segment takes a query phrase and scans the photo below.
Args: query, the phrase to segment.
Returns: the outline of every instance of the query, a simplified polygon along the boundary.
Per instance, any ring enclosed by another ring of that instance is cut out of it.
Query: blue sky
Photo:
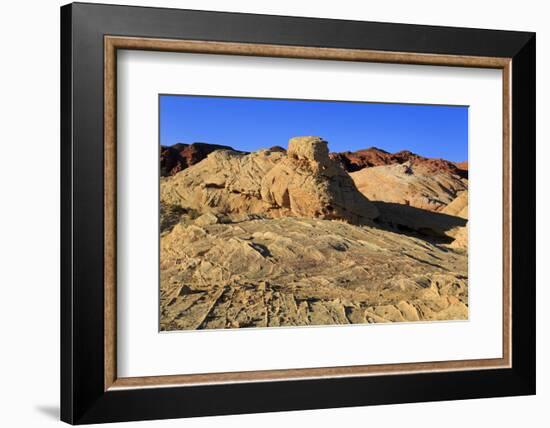
[[[199,142],[227,145],[239,150],[252,151],[277,145],[286,148],[289,139],[294,136],[311,135],[320,136],[328,141],[330,151],[352,151],[373,146],[392,152],[408,150],[427,157],[434,157],[457,161],[467,160],[468,144],[468,108],[463,106],[442,106],[334,101],[304,101],[298,100],[160,95],[160,144],[165,145]]]

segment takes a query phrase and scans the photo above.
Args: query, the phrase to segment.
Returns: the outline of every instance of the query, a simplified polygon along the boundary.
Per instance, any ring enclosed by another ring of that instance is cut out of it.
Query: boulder
[[[262,198],[270,203],[273,207],[285,210],[296,216],[327,219],[339,219],[355,223],[361,223],[375,218],[379,215],[376,207],[358,191],[353,181],[347,172],[343,170],[338,163],[330,159],[327,142],[319,137],[295,137],[289,141],[287,156],[265,175],[261,184],[261,192]]]
[[[197,218],[194,222],[195,225],[200,226],[204,226],[211,225],[215,224],[219,222],[219,220],[216,215],[215,215],[211,213],[205,213]]]

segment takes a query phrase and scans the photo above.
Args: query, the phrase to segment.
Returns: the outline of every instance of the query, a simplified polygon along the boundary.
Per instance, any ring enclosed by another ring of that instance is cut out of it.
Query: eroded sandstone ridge
[[[448,168],[448,162],[435,159],[417,161],[413,159],[399,164],[384,165],[367,168],[351,173],[352,177],[360,191],[370,199],[398,203],[432,211],[440,211],[456,198],[460,192],[467,190],[468,181],[457,174],[455,170]]]
[[[467,257],[467,180],[457,185],[455,198],[450,197],[436,212],[401,203],[369,199],[359,192],[360,181],[354,181],[337,160],[330,158],[326,141],[318,137],[298,137],[290,140],[287,150],[277,147],[247,154],[229,150],[216,150],[196,164],[161,180],[161,240],[160,244],[161,308],[160,324],[162,330],[312,325],[468,319]],[[404,164],[388,165],[402,168]],[[423,190],[423,183],[415,188]]]
[[[166,330],[263,326],[285,326],[423,320],[466,319],[468,314],[467,260],[464,254],[415,238],[370,227],[360,227],[340,222],[312,219],[281,218],[277,219],[253,219],[237,223],[221,224],[179,224],[161,240],[161,329]]]
[[[342,169],[340,165],[329,158],[327,142],[318,137],[297,137],[290,140],[287,152],[287,156],[266,174],[261,183],[261,192],[262,198],[278,208],[285,209],[290,213],[297,216],[347,220],[357,224],[378,216],[378,212],[375,206],[357,190],[355,184],[347,172]]]
[[[177,205],[203,212],[217,213],[232,216],[246,214],[265,214],[271,217],[291,216],[346,220],[355,223],[363,223],[378,216],[377,208],[364,195],[359,192],[349,174],[336,162],[329,158],[327,142],[318,137],[298,137],[290,140],[287,152],[270,149],[247,154],[229,150],[219,150],[212,153],[204,160],[193,167],[180,172],[174,176],[163,179],[161,189],[161,202],[171,205]]]
[[[442,213],[467,219],[468,217],[468,191],[466,190],[459,193],[456,198],[449,203],[442,211]]]

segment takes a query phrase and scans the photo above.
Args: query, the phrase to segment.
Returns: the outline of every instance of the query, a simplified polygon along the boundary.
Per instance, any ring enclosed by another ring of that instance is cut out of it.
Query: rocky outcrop
[[[253,219],[236,223],[203,222],[200,218],[180,223],[161,239],[161,255],[160,324],[162,330],[319,325],[463,319],[468,318],[467,254],[412,237],[368,226],[358,226],[342,222],[303,218]]]
[[[366,168],[350,174],[360,192],[364,194],[370,200],[396,203],[432,211],[440,211],[456,198],[459,192],[467,190],[467,180],[451,172],[445,167],[447,161],[435,160],[410,160],[401,164],[386,165]]]
[[[374,147],[369,148],[352,152],[351,151],[330,153],[330,157],[334,160],[340,162],[344,169],[349,172],[355,172],[367,167],[397,164],[403,163],[413,158],[418,158],[419,156],[409,151],[402,151],[394,153],[393,154],[381,149]]]
[[[278,151],[262,150],[248,154],[227,150],[216,150],[201,162],[170,177],[161,179],[160,200],[168,205],[177,205],[203,213],[208,212],[227,215],[244,214],[264,214],[272,211],[272,204],[262,199],[260,191],[262,179],[276,164],[286,157],[286,154]]]
[[[464,161],[462,162],[454,162],[454,165],[460,170],[465,172],[467,178],[468,169],[469,165],[468,161]]]
[[[466,190],[459,193],[456,198],[449,203],[445,208],[441,210],[442,213],[463,218],[468,220],[468,191]]]
[[[391,153],[375,147],[365,149],[352,152],[351,151],[330,153],[330,157],[340,163],[345,170],[351,173],[370,167],[389,165],[402,164],[408,162],[414,165],[419,165],[430,169],[435,172],[445,173],[455,175],[464,178],[468,177],[468,162],[451,162],[443,159],[427,158],[406,150],[400,151],[395,153]]]
[[[243,214],[261,214],[271,217],[293,216],[343,220],[356,223],[365,222],[377,216],[377,209],[357,189],[352,179],[338,164],[329,158],[327,143],[319,137],[298,137],[290,140],[288,150],[271,149],[245,154],[233,151],[219,150],[212,153],[204,160],[190,168],[161,181],[161,201],[168,205],[177,205],[203,213],[208,212],[232,216]]]
[[[293,215],[303,217],[346,220],[351,222],[358,223],[377,217],[377,209],[357,189],[352,179],[338,164],[329,158],[327,142],[318,137],[297,137],[290,140],[286,158],[282,159],[277,165],[266,174],[261,183],[261,194],[263,199],[276,207],[287,211]]]
[[[231,150],[215,150],[193,165],[160,179],[160,330],[207,329],[451,320],[468,319],[467,180],[441,160],[422,158],[409,152],[371,156],[370,165],[349,174],[334,155],[329,155],[326,141],[318,137],[298,137],[290,140],[287,150],[278,146],[248,154]]]
[[[203,143],[194,143],[190,144],[178,143],[172,146],[161,146],[160,161],[160,170],[163,177],[173,175],[199,162],[207,157],[207,155],[217,150],[233,150],[231,147],[227,146]]]
[[[453,237],[453,241],[450,243],[450,247],[462,249],[467,252],[468,244],[468,229],[466,225],[462,227],[458,227],[450,231],[449,235]]]
[[[459,218],[468,219],[468,191],[463,191],[455,199],[444,208],[441,212],[445,214]],[[455,248],[467,249],[468,245],[468,231],[466,223],[465,225],[456,227],[446,233],[453,238],[453,242],[450,245]]]

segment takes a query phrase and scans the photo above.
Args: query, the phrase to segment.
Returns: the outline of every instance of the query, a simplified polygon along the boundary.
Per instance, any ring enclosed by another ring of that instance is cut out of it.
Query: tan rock
[[[456,216],[463,218],[468,219],[468,190],[460,192],[455,199],[450,202],[441,212],[449,215]]]
[[[374,201],[392,202],[432,211],[440,211],[452,201],[454,200],[458,193],[467,190],[467,180],[446,170],[435,170],[424,163],[416,163],[412,160],[401,164],[384,165],[361,169],[350,174],[360,192],[364,194],[369,200]]]
[[[467,225],[463,227],[458,227],[453,229],[449,232],[449,236],[453,237],[455,239],[450,244],[451,247],[457,248],[468,249],[468,230]]]
[[[246,220],[242,222],[201,226],[179,224],[161,238],[161,328],[165,330],[219,328],[314,325],[449,319],[464,319],[468,318],[467,254],[404,235],[369,226],[360,226],[328,220],[286,217],[288,218]]]
[[[408,321],[416,321],[420,320],[419,315],[417,310],[414,306],[409,303],[405,301],[401,301],[396,304],[397,310],[398,308],[401,313],[403,318]]]
[[[287,152],[288,156],[294,159],[303,159],[315,162],[321,165],[329,165],[329,152],[327,143],[322,138],[314,136],[304,136],[300,137],[295,137],[290,139]]]
[[[231,216],[258,214],[266,215],[270,217],[293,216],[338,219],[352,222],[363,223],[378,216],[377,209],[357,189],[353,181],[339,164],[329,159],[327,143],[318,137],[299,137],[290,140],[287,153],[277,150],[263,150],[249,154],[225,150],[216,151],[200,162],[172,176],[162,179],[160,196],[162,204],[179,206],[203,213],[221,214]]]
[[[203,213],[209,212],[215,214],[251,214],[264,213],[270,210],[271,204],[263,200],[260,194],[261,180],[286,154],[277,151],[263,150],[248,154],[233,151],[219,150],[208,155],[206,159],[170,177],[161,179],[160,194],[161,202],[171,205],[177,205]]]
[[[468,219],[468,190],[460,193],[455,199],[442,210],[442,213],[466,219]],[[451,247],[456,248],[467,249],[468,245],[468,232],[467,225],[461,226],[463,227],[458,226],[450,230],[447,234],[455,239],[450,245]]]
[[[340,165],[328,157],[328,147],[326,142],[318,137],[298,137],[290,140],[286,158],[281,160],[275,167],[268,172],[262,181],[261,192],[262,198],[277,207],[286,210],[297,216],[331,219],[341,219],[356,223],[364,222],[377,217],[378,213],[376,207],[358,191],[348,173],[344,171]]]
[[[197,218],[194,222],[195,225],[199,226],[203,226],[215,224],[219,222],[219,220],[217,216],[211,213],[205,213]]]
[[[201,161],[169,177],[161,177],[160,298],[160,326],[165,330],[290,326],[468,319],[468,299],[467,214],[467,180],[442,172],[448,170],[409,163],[369,168],[356,172],[353,178],[328,156],[327,142],[318,137],[300,137],[290,140],[287,152],[278,148],[246,154],[228,150],[214,151]],[[357,189],[356,184],[366,188],[381,200],[373,203]]]

